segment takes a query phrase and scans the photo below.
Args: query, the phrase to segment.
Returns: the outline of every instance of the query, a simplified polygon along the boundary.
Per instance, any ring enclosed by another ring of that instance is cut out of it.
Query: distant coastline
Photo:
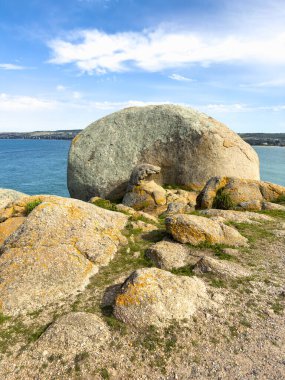
[[[79,129],[75,130],[68,130],[46,131],[24,132],[23,133],[9,132],[0,133],[0,139],[29,139],[52,140],[71,140],[82,130]],[[285,147],[285,133],[243,133],[238,135],[251,145],[256,146],[276,146]]]

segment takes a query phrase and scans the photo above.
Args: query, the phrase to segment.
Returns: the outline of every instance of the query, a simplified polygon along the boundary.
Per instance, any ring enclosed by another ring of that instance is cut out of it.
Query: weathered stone
[[[153,231],[158,230],[158,227],[156,225],[148,223],[144,223],[146,222],[139,220],[135,220],[137,221],[131,221],[130,224],[132,228],[141,230],[143,232],[149,232]]]
[[[28,195],[25,194],[14,190],[8,189],[4,189],[0,188],[0,209],[6,207],[9,203],[21,198]]]
[[[93,205],[76,200],[51,196],[49,201],[45,201],[38,205],[28,216],[21,226],[11,235],[5,241],[1,248],[0,266],[1,274],[0,292],[1,296],[0,308],[4,314],[17,314],[32,311],[47,304],[77,292],[85,287],[91,276],[97,272],[99,267],[108,264],[115,254],[120,244],[126,242],[121,232],[127,222],[127,216],[122,214],[102,209]]]
[[[195,208],[196,202],[196,200],[198,193],[193,191],[188,191],[180,189],[174,189],[176,190],[169,189],[171,190],[166,190],[167,202],[169,204],[173,202],[178,203],[182,203],[192,208]]]
[[[222,223],[214,221],[208,218],[194,215],[180,214],[167,217],[165,221],[167,230],[173,237],[176,240],[182,243],[189,243],[196,245],[206,242],[212,244],[224,244],[234,246],[243,246],[247,245],[247,239],[240,234],[237,230]]]
[[[11,217],[0,224],[0,246],[2,245],[5,240],[6,239],[21,226],[25,219],[24,217]]]
[[[114,315],[120,320],[128,324],[138,327],[153,325],[160,326],[166,325],[172,322],[172,320],[181,320],[190,319],[193,314],[200,308],[207,308],[213,305],[208,296],[205,285],[203,281],[195,277],[177,276],[165,271],[155,268],[148,269],[141,269],[134,272],[131,275],[122,285],[120,291],[115,300],[114,309]]]
[[[91,313],[79,312],[72,312],[61,317],[48,328],[41,336],[37,342],[35,350],[42,352],[46,358],[52,355],[56,355],[60,354],[69,359],[83,352],[96,349],[105,344],[110,340],[111,336],[110,332],[105,323],[97,316]]]
[[[170,241],[163,240],[153,245],[147,250],[146,255],[149,259],[151,259],[158,268],[166,270],[170,270],[175,268],[179,268],[187,265],[196,263],[199,259],[197,252],[193,255],[189,247],[185,245]]]
[[[194,209],[194,208],[184,203],[176,202],[173,202],[169,203],[166,211],[166,215],[179,214],[184,213],[188,213],[195,210]]]
[[[193,270],[196,274],[205,273],[212,273],[219,276],[228,278],[232,278],[247,277],[251,275],[251,272],[238,264],[223,260],[218,260],[211,257],[202,257],[196,264]]]
[[[285,206],[280,204],[268,202],[263,202],[262,205],[262,209],[265,210],[276,210],[285,211]]]
[[[188,185],[193,184],[201,185],[214,176],[234,176],[255,179],[259,179],[259,165],[257,153],[236,134],[221,123],[206,115],[186,107],[171,105],[156,105],[158,106],[134,107],[122,110],[103,118],[92,124],[74,138],[69,154],[68,171],[68,187],[72,197],[88,200],[93,196],[99,196],[109,199],[118,199],[124,196],[131,173],[134,167],[144,162],[161,167],[158,184]]]
[[[197,209],[208,209],[214,207],[216,202],[220,204],[220,206],[215,208],[230,208],[224,203],[231,203],[231,208],[240,207],[249,210],[255,210],[253,209],[261,210],[263,202],[269,202],[276,201],[280,196],[285,195],[285,187],[267,182],[259,181],[248,179],[242,179],[234,177],[212,177],[207,183],[197,198]]]
[[[215,220],[223,222],[229,222],[244,223],[255,224],[260,222],[271,221],[275,220],[271,217],[267,215],[260,214],[253,212],[244,211],[244,212],[240,211],[228,210],[210,209],[208,210],[204,210],[200,211],[200,214],[205,216],[209,216],[212,220]]]
[[[152,165],[146,164],[142,164],[135,167],[131,175],[127,190],[122,202],[124,204],[137,210],[152,208],[157,206],[166,204],[166,191],[160,186],[152,180],[149,179],[152,174],[156,174],[160,172],[160,168]]]
[[[158,218],[146,212],[135,210],[131,207],[121,204],[117,204],[116,207],[117,210],[121,212],[125,213],[134,217],[135,218],[142,218],[146,221],[147,220],[149,220],[153,222],[158,223]]]

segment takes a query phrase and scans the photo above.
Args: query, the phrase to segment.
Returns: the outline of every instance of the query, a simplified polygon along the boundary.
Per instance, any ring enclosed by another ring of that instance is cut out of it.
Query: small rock
[[[222,277],[231,278],[247,277],[251,275],[251,272],[239,265],[238,264],[223,260],[219,260],[209,257],[203,257],[198,261],[193,270],[196,273],[212,273]]]
[[[194,264],[199,260],[199,256],[195,256],[191,255],[191,250],[186,246],[182,244],[174,242],[168,241],[161,241],[151,246],[147,251],[146,256],[153,261],[156,266],[161,269],[168,270],[185,266],[189,264]]]

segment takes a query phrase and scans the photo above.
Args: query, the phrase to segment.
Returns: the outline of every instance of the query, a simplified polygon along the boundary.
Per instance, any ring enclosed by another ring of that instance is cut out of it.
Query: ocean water
[[[70,141],[60,140],[0,140],[0,188],[5,188],[14,189],[31,195],[36,194],[53,194],[63,196],[69,196],[66,183],[67,161]],[[277,147],[254,147],[260,157],[261,179],[285,186],[285,148]]]

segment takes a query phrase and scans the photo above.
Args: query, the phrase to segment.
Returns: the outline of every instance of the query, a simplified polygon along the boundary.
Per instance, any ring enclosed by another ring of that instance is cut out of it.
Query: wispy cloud
[[[55,108],[56,102],[51,100],[44,100],[36,97],[24,96],[11,95],[4,93],[0,93],[0,110],[9,111],[28,110],[30,111],[35,110],[50,109]]]
[[[276,79],[267,81],[252,83],[243,84],[239,87],[246,88],[260,88],[281,87],[285,87],[285,79],[283,78],[281,79]]]
[[[7,70],[24,70],[28,69],[27,67],[15,64],[7,63],[0,63],[0,69]]]
[[[177,74],[172,74],[168,77],[173,80],[180,81],[192,82],[193,80],[193,79]]]
[[[122,72],[137,69],[153,72],[194,64],[206,65],[223,63],[272,64],[285,64],[285,28],[267,36],[255,34],[249,35],[236,34],[220,35],[207,35],[191,31],[167,31],[161,28],[153,30],[145,30],[141,32],[127,32],[110,34],[97,30],[83,30],[71,33],[65,38],[54,39],[48,43],[52,53],[51,63],[62,65],[67,64],[75,64],[81,72],[90,73]]]

